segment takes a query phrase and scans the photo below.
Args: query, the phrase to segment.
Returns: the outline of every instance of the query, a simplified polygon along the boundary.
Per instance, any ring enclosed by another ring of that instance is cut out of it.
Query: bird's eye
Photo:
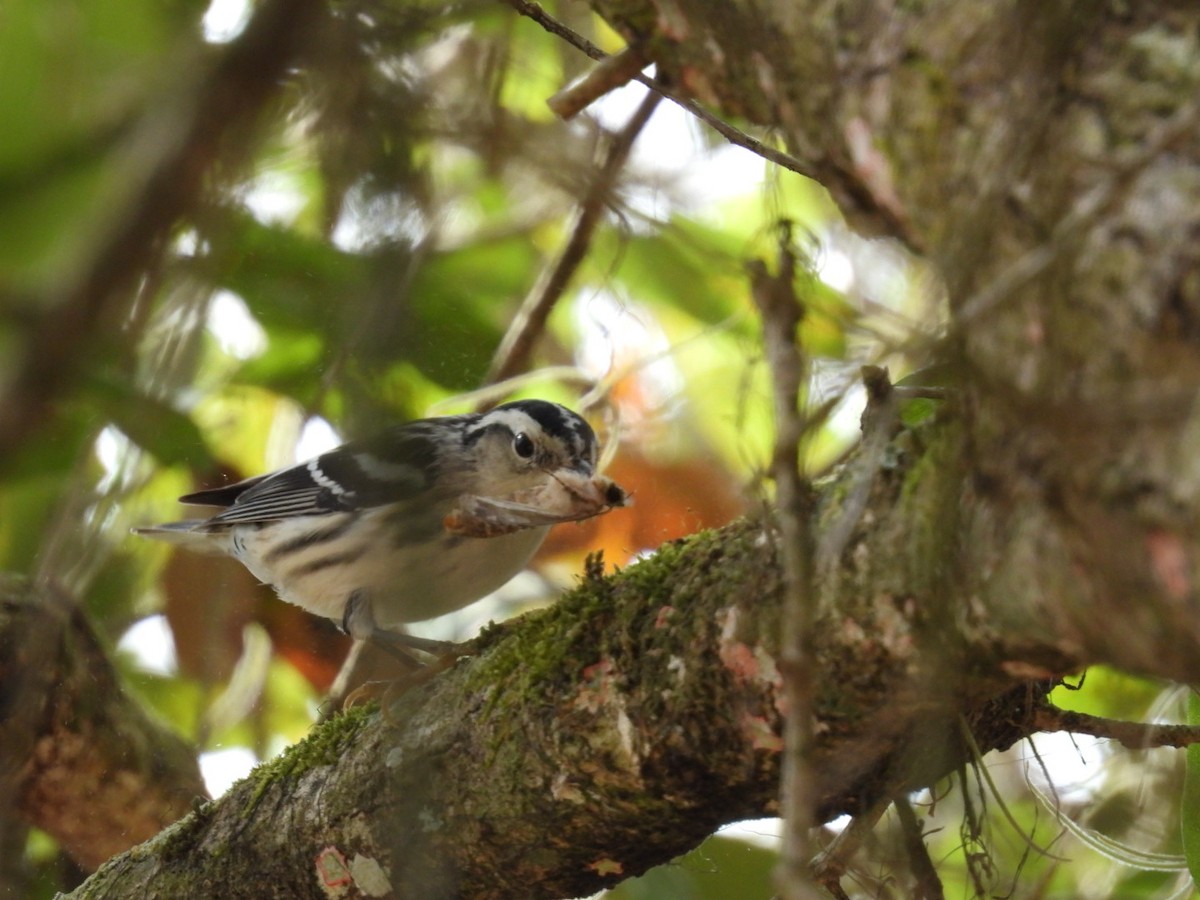
[[[526,434],[522,432],[515,435],[513,441],[513,451],[520,457],[524,459],[529,459],[534,455],[535,447],[531,438]]]

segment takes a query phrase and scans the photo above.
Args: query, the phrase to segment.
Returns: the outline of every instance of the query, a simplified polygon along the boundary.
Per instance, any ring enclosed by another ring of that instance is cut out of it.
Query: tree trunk
[[[1107,662],[1134,671],[1187,681],[1200,675],[1196,579],[1200,501],[1197,389],[1200,385],[1200,136],[1196,100],[1200,71],[1195,4],[802,2],[750,5],[689,0],[618,4],[597,0],[595,6],[678,82],[724,108],[783,131],[789,151],[828,188],[850,220],[871,233],[893,236],[934,263],[944,282],[951,322],[942,357],[954,366],[956,435],[917,479],[928,502],[918,519],[874,525],[889,538],[847,550],[864,563],[844,567],[826,587],[826,604],[919,601],[937,628],[953,622],[972,654],[1020,673],[1061,670],[1064,660]],[[871,549],[905,548],[910,560],[902,578],[879,582]]]
[[[50,833],[77,864],[89,872],[115,854],[157,833],[207,796],[193,749],[147,714],[139,702],[121,691],[116,675],[92,629],[69,600],[51,589],[37,589],[22,580],[0,578],[0,797],[4,798],[0,829],[6,834],[21,819]]]

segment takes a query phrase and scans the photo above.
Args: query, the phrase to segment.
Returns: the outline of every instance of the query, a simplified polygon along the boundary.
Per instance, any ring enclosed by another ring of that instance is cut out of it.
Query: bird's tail
[[[142,527],[136,527],[131,530],[137,535],[163,541],[198,552],[205,552],[217,555],[224,553],[225,536],[203,528],[206,520],[195,519]]]

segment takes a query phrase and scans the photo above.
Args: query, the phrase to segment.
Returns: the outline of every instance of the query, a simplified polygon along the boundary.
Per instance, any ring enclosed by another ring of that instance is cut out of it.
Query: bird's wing
[[[427,428],[418,422],[397,427],[367,440],[349,443],[307,462],[231,485],[197,492],[180,498],[183,503],[225,506],[223,511],[204,523],[208,527],[244,523],[264,522],[295,517],[365,509],[409,500],[427,490],[435,475],[437,447]]]

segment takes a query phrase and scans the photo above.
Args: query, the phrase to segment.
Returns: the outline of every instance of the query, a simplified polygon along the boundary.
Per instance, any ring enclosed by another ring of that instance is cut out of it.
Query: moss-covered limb
[[[652,558],[605,577],[593,569],[574,592],[547,610],[487,629],[470,658],[398,701],[391,723],[365,708],[336,718],[214,803],[104,867],[75,896],[266,897],[351,896],[531,898],[583,895],[685,852],[722,823],[774,811],[781,730],[779,682],[775,664],[780,597],[775,534],[766,522],[747,521],[665,546]],[[967,721],[981,750],[1005,746],[1033,729],[1028,708],[1049,686],[1006,673],[994,639],[1007,619],[962,599],[963,521],[988,504],[964,488],[965,457],[960,410],[948,407],[916,430],[899,430],[870,479],[870,497],[835,568],[822,573],[820,615],[814,642],[820,672],[814,765],[820,785],[819,817],[871,808],[882,798],[934,781],[970,758],[958,729]],[[850,483],[861,483],[856,458],[837,477],[819,486],[818,530],[843,519]],[[1040,648],[1066,670],[1083,658],[1064,655],[1048,633]]]
[[[158,892],[160,896],[319,897],[338,889],[352,896],[521,898],[581,896],[685,852],[723,823],[774,811],[782,730],[776,662],[780,594],[775,534],[762,522],[747,521],[664,546],[654,557],[603,578],[593,570],[571,594],[549,609],[489,629],[477,642],[476,654],[398,701],[389,721],[362,709],[329,721],[280,760],[262,767],[219,801],[103,869],[74,895],[80,898]],[[858,810],[891,792],[930,782],[968,758],[956,735],[959,722],[1002,691],[994,675],[974,691],[957,682],[931,692],[929,674],[943,669],[923,662],[922,604],[882,597],[876,604],[840,612],[827,606],[815,642],[824,677],[819,690],[816,757],[822,818]],[[873,499],[876,522],[903,496],[916,451],[879,475]],[[839,491],[830,483],[822,515],[833,515]]]
[[[778,736],[774,668],[763,638],[773,633],[777,585],[770,544],[758,526],[745,525],[738,531],[700,536],[610,578],[591,577],[556,607],[488,631],[480,640],[480,654],[403,698],[392,715],[403,724],[394,728],[376,714],[368,724],[360,710],[332,720],[276,762],[260,768],[204,816],[198,816],[105,868],[76,894],[81,898],[152,889],[185,896],[314,897],[341,878],[384,877],[396,896],[430,898],[449,896],[518,897],[579,895],[671,857],[693,845],[725,821],[761,814],[773,803]],[[335,766],[325,751],[341,747]]]
[[[52,834],[80,866],[92,870],[110,857],[143,840],[185,814],[205,793],[193,749],[146,714],[142,707],[120,689],[116,675],[90,627],[76,609],[51,591],[38,589],[16,578],[0,582],[0,695],[4,709],[0,721],[0,790],[24,820]]]

